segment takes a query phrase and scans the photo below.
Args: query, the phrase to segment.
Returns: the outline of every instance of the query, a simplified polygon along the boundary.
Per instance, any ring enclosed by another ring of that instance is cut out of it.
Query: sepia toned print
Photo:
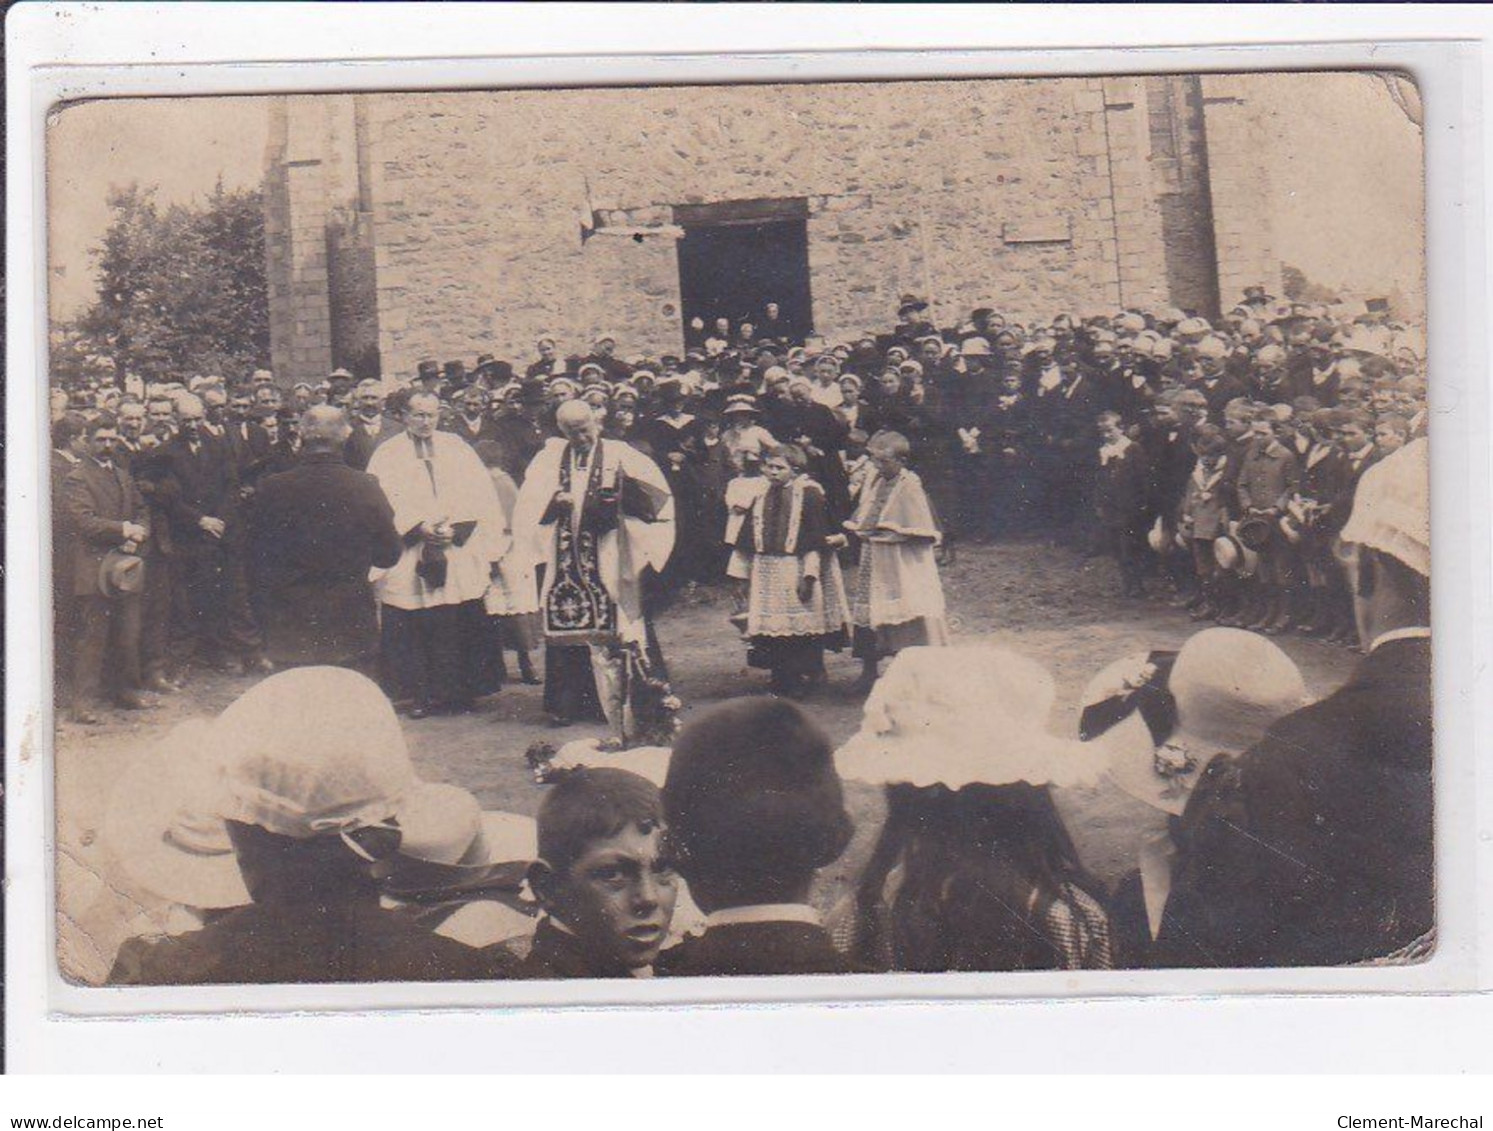
[[[1346,966],[1423,962],[1435,949],[1421,108],[1401,77],[1363,72],[113,100],[60,107],[48,136],[58,966],[74,983],[104,986]]]

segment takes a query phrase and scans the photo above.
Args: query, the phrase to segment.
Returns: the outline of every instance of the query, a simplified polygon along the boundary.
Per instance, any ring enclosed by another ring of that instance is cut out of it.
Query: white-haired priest
[[[477,653],[485,644],[483,599],[494,566],[511,548],[505,513],[490,476],[472,447],[456,435],[435,430],[441,408],[437,396],[417,391],[407,402],[405,430],[380,444],[367,467],[387,495],[405,547],[398,562],[387,571],[375,571],[375,587],[382,609],[382,639],[385,676],[395,701],[408,700],[410,718],[469,710],[478,694],[489,689],[476,684],[482,667]]]
[[[644,590],[650,573],[661,570],[674,549],[674,505],[666,479],[653,461],[623,441],[602,438],[596,416],[584,402],[571,400],[558,407],[556,422],[562,438],[551,438],[529,465],[514,511],[514,538],[542,569],[541,614],[546,637],[545,710],[558,725],[586,718],[609,721],[617,738],[626,744],[638,693],[659,687],[661,662],[645,608]]]

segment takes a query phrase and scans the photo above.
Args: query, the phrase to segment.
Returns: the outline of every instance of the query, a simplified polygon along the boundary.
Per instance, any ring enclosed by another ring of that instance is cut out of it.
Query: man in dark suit
[[[264,460],[272,446],[269,434],[257,421],[252,395],[246,390],[237,390],[229,399],[223,437],[233,458],[242,487],[252,487]]]
[[[177,558],[186,632],[185,651],[188,657],[202,656],[231,673],[241,673],[246,664],[262,671],[270,667],[260,653],[260,642],[248,610],[247,586],[242,584],[242,532],[239,527],[239,476],[226,442],[205,432],[203,403],[194,396],[184,396],[178,404],[179,433],[163,452],[165,464],[165,508],[170,519],[172,543]]]
[[[248,508],[247,553],[250,578],[270,660],[280,666],[321,664],[345,666],[371,673],[376,662],[379,632],[369,570],[374,567],[387,568],[398,561],[403,546],[388,502],[374,477],[346,466],[341,455],[350,429],[343,412],[330,406],[313,406],[300,419],[302,454],[297,467],[265,478]]]
[[[1277,722],[1258,745],[1237,759],[1217,758],[1208,765],[1176,831],[1179,855],[1157,945],[1158,964],[1172,966],[1283,966],[1338,965],[1394,956],[1409,960],[1429,953],[1434,922],[1431,647],[1429,621],[1430,549],[1426,442],[1419,439],[1366,473],[1341,538],[1352,550],[1349,567],[1358,631],[1368,654],[1346,684],[1334,694]]]
[[[69,557],[69,578],[76,616],[73,646],[74,720],[86,724],[96,723],[104,696],[105,672],[111,673],[115,702],[126,709],[142,709],[150,705],[142,693],[140,657],[141,601],[138,591],[105,594],[99,573],[107,555],[114,550],[134,552],[150,537],[146,507],[128,471],[114,459],[119,437],[115,418],[101,413],[86,426],[88,453],[71,468],[62,485],[63,505],[72,534]]]
[[[68,510],[64,503],[63,486],[69,474],[87,454],[86,422],[80,413],[66,412],[51,427],[52,570],[53,594],[54,686],[58,706],[72,702],[73,641],[77,603],[74,597],[71,570],[71,557],[74,532]]]
[[[115,453],[116,460],[127,469],[146,506],[151,534],[139,551],[146,565],[142,601],[141,658],[145,690],[171,694],[181,689],[171,678],[169,649],[173,602],[172,581],[173,557],[168,522],[160,500],[160,486],[164,472],[161,433],[150,428],[144,403],[129,398],[120,402],[118,414],[120,441]]]
[[[460,393],[457,406],[443,419],[442,428],[459,436],[475,447],[480,442],[496,438],[493,422],[487,411],[489,398],[488,390],[480,384],[471,384]]]
[[[382,389],[377,381],[365,380],[356,385],[353,395],[353,407],[350,419],[351,427],[345,450],[345,459],[349,466],[360,471],[365,470],[377,446],[391,436],[403,430],[403,426],[392,416],[385,413]]]
[[[686,726],[676,739],[663,794],[669,836],[681,851],[679,867],[698,906],[707,913],[706,931],[659,956],[658,973],[675,975],[850,973],[853,964],[837,951],[807,898],[816,872],[839,857],[853,832],[828,738],[799,707],[785,700],[764,697],[733,700],[706,711]]]

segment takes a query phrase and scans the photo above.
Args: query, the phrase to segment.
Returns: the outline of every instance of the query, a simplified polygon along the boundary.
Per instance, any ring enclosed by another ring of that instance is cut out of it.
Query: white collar
[[[1367,650],[1372,653],[1382,645],[1395,640],[1408,639],[1429,639],[1431,635],[1431,628],[1425,627],[1411,626],[1385,632],[1374,639]]]
[[[719,926],[774,922],[792,922],[809,924],[817,926],[823,925],[820,913],[809,905],[792,903],[753,905],[729,908],[714,912],[706,916],[704,925],[707,930]]]

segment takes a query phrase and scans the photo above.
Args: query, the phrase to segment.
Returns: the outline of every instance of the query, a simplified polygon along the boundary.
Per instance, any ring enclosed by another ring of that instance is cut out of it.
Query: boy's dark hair
[[[828,738],[799,707],[781,700],[763,697],[732,700],[701,714],[684,728],[676,741],[663,794],[672,843],[679,854],[681,871],[692,884],[700,880],[735,891],[755,890],[768,903],[774,893],[796,883],[838,858],[853,832]]]
[[[566,872],[595,842],[613,837],[631,825],[647,830],[663,826],[664,812],[659,789],[648,779],[623,769],[580,767],[561,776],[542,802],[537,818],[538,856],[557,873]]]

